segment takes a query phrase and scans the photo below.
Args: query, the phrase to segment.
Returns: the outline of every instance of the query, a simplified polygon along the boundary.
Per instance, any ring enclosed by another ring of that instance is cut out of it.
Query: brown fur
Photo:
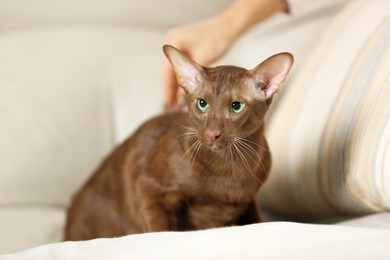
[[[146,122],[127,140],[110,154],[91,178],[75,196],[69,209],[65,232],[65,240],[84,240],[101,237],[113,237],[136,233],[175,230],[192,230],[260,222],[258,206],[255,196],[268,175],[271,164],[271,156],[263,134],[264,118],[272,97],[266,95],[267,77],[257,78],[259,67],[251,71],[231,66],[223,66],[212,68],[204,68],[189,59],[172,47],[164,47],[175,69],[179,83],[187,92],[188,112],[161,115]],[[175,61],[176,57],[197,68],[197,75],[187,75],[188,69],[182,72]],[[234,100],[246,103],[242,112],[234,114],[228,108]],[[206,112],[201,112],[194,102],[198,97],[208,101],[209,107]],[[214,141],[207,137],[206,131],[220,131],[220,137]],[[196,89],[192,88],[187,85],[185,76],[196,82]],[[264,75],[264,63],[260,69]]]

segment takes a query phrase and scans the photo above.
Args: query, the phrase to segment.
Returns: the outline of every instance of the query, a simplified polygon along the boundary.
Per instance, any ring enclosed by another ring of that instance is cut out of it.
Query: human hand
[[[228,49],[235,39],[234,31],[229,25],[229,20],[220,15],[196,23],[175,28],[168,31],[167,36],[166,43],[171,45],[179,49],[188,55],[199,64],[206,66],[219,59]],[[162,68],[162,83],[164,98],[164,108],[167,109],[181,110],[184,105],[184,91],[178,87],[173,69],[168,60],[164,57]]]
[[[201,65],[206,66],[220,58],[229,48],[234,41],[243,33],[254,25],[262,21],[277,12],[282,11],[287,11],[288,7],[285,0],[236,0],[223,12],[211,18],[192,24],[171,29],[167,34],[166,44],[171,45],[179,49],[188,55],[195,61]],[[169,109],[180,110],[184,105],[184,91],[179,88],[177,84],[175,75],[169,62],[165,57],[162,67],[162,73],[164,101],[164,105],[165,109]]]

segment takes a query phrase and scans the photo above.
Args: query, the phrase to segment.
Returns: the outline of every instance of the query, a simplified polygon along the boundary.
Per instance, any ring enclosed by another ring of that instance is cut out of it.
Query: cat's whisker
[[[247,142],[256,146],[266,152],[269,152],[269,150],[255,142],[245,138],[241,137],[236,137],[236,138],[245,142]]]
[[[229,147],[229,150],[230,158],[233,163],[234,160],[234,155],[232,147],[232,145],[229,145],[228,149]],[[235,178],[237,178],[236,168],[234,164],[232,164],[233,178],[237,179]]]
[[[255,181],[255,179],[261,183],[262,184],[264,183],[259,179],[257,177],[253,172],[251,169],[249,164],[243,153],[240,149],[240,147],[243,148],[236,140],[234,143],[233,141],[233,145],[236,149],[236,150],[241,158],[241,159],[244,164],[244,165],[250,174],[251,174],[253,181]],[[243,150],[251,159],[255,161],[245,150],[244,148]]]
[[[264,166],[265,158],[259,153],[261,152],[257,152],[253,147],[246,143],[245,142],[246,139],[242,139],[244,140],[240,140],[240,143],[246,147],[248,149],[255,155],[257,156],[259,160],[257,161],[260,163],[263,170],[266,175],[268,175],[269,174],[267,170],[266,169],[265,164]],[[260,167],[259,163],[258,166]]]
[[[258,152],[252,147],[248,144],[241,140],[236,140],[236,142],[240,144],[243,148],[247,150],[252,154],[256,156],[260,162],[262,162],[264,158],[263,158],[259,152]],[[252,159],[255,161],[257,160]]]
[[[202,148],[202,144],[200,140],[198,140],[198,144],[195,148],[196,152],[192,161],[191,167],[192,167],[195,161],[198,154]]]
[[[260,157],[257,153],[252,151],[241,142],[240,141],[236,141],[237,145],[242,148],[242,152],[243,150],[252,160],[258,167],[258,162],[261,161],[261,155]],[[260,160],[256,160],[252,155],[258,156],[256,157]]]
[[[183,133],[182,135],[196,135],[199,133],[194,131],[195,132],[188,131],[190,132]]]
[[[186,126],[176,121],[173,116],[172,113],[170,115],[173,122],[178,125],[182,127],[191,131],[192,132],[199,133],[199,131],[195,129],[188,126]]]
[[[172,121],[177,125],[183,128],[188,130],[188,131],[181,134],[178,138],[183,139],[181,138],[186,138],[190,140],[192,139],[196,139],[196,140],[183,154],[170,168],[168,171],[169,171],[175,167],[176,167],[179,162],[189,153],[190,153],[190,157],[184,170],[184,172],[187,172],[188,167],[192,157],[197,148],[201,142],[200,143],[199,136],[199,131],[195,129],[188,126],[186,126],[176,121],[172,114],[170,114],[171,116]],[[192,164],[193,164],[195,160],[192,160]]]
[[[248,152],[247,148],[244,147],[246,146],[242,146],[242,143],[238,142],[237,141],[237,145],[242,148],[243,148],[242,151],[246,153],[245,154],[251,158],[251,160],[255,163],[257,167],[262,167],[265,172],[266,172],[265,167],[261,158],[256,152],[255,155],[258,155],[260,159],[259,160],[255,160],[255,158],[253,158],[251,154]],[[262,184],[264,183],[260,180],[254,175],[258,181]]]
[[[194,132],[187,132],[182,134],[177,138],[192,138],[190,137],[198,138],[198,133]]]
[[[238,144],[236,142],[232,142],[233,146],[241,159],[241,160],[243,163],[245,167],[251,175],[254,182],[255,182],[254,175],[250,168],[250,167],[244,155],[239,148]]]
[[[180,141],[181,143],[183,139],[183,142],[186,138],[189,142],[194,139],[198,139],[198,134],[194,132],[188,131],[190,132],[186,132],[178,136],[179,143]],[[175,147],[175,142],[173,142],[170,144],[170,148]],[[182,159],[184,155],[179,159],[180,160]],[[169,170],[173,168],[172,166]],[[176,163],[175,164],[176,166]]]
[[[167,170],[170,171],[175,167],[177,166],[177,165],[187,154],[188,153],[192,150],[192,148],[196,146],[198,142],[199,142],[201,141],[197,140],[183,153],[183,155]]]
[[[201,141],[199,140],[200,139],[196,140],[194,144],[189,148],[189,150],[192,149],[189,160],[188,159],[187,164],[184,171],[187,173],[190,165],[191,165],[191,168],[196,158],[197,154],[198,147],[201,145]],[[194,158],[193,156],[194,154]]]
[[[189,160],[187,160],[187,164],[185,170],[186,172],[189,164],[190,164],[192,157],[193,153],[194,153],[199,141],[200,140],[196,140],[189,148],[188,151],[190,151],[189,158]]]
[[[253,176],[253,174],[247,161],[245,158],[245,157],[242,153],[238,147],[235,143],[233,143],[236,150],[238,154],[246,169],[247,169],[251,176],[253,180],[254,183],[255,181],[255,180]]]
[[[268,170],[267,172],[266,168],[264,164],[265,158],[262,156],[261,156],[260,152],[257,152],[250,144],[246,143],[246,141],[250,142],[250,141],[247,139],[238,137],[236,141],[242,145],[244,147],[249,150],[252,154],[256,155],[259,160],[257,161],[262,164],[261,165],[262,168],[266,174],[267,176],[268,174]],[[251,142],[256,145],[259,147],[262,147],[255,143]],[[251,159],[256,162],[253,158]],[[268,150],[266,149],[264,148],[264,150]],[[260,166],[259,164],[258,166]]]

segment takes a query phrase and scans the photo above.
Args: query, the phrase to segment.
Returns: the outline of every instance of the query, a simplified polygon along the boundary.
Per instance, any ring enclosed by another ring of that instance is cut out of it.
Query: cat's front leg
[[[157,201],[150,201],[148,202],[144,202],[140,212],[142,217],[143,227],[144,228],[142,228],[144,232],[151,232],[168,231],[172,229],[170,223],[170,221],[168,213],[165,208],[164,205]]]
[[[257,201],[256,199],[255,199],[251,201],[248,206],[244,213],[242,214],[236,222],[236,225],[242,225],[253,224],[261,222],[260,212]]]
[[[128,197],[132,205],[138,205],[134,209],[134,211],[129,214],[137,217],[137,222],[143,232],[153,232],[166,231],[170,230],[169,217],[168,212],[162,200],[164,192],[161,185],[156,182],[154,178],[149,177],[146,175],[142,175],[138,180],[136,187],[135,194]]]

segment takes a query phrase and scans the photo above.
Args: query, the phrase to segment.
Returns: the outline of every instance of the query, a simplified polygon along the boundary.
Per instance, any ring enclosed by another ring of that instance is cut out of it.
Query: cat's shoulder
[[[138,129],[135,134],[136,135],[140,134],[143,135],[150,135],[148,134],[156,135],[160,135],[164,132],[168,131],[172,132],[180,126],[185,125],[188,117],[188,114],[184,112],[167,112],[151,118],[142,124]]]
[[[147,152],[154,147],[157,142],[160,142],[166,139],[173,139],[169,137],[171,137],[180,134],[180,127],[177,126],[183,125],[187,117],[188,117],[186,113],[182,112],[177,112],[173,113],[164,113],[157,116],[151,118],[139,126],[137,130],[124,141],[117,149],[121,150],[125,149],[126,152],[129,148],[133,149],[135,147],[142,147],[142,154]]]
[[[183,112],[168,112],[153,117],[148,120],[141,125],[141,128],[148,127],[163,127],[161,128],[173,126],[177,124],[181,124],[186,122],[188,115],[187,113]]]

